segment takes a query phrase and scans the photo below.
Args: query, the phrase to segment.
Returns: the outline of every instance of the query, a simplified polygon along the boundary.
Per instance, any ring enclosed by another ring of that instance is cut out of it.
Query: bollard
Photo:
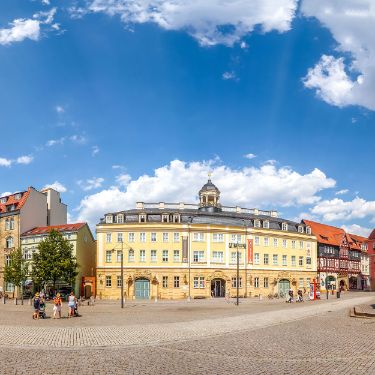
[[[18,305],[18,299],[16,298],[14,298],[14,304],[17,305]]]
[[[327,290],[326,294],[326,298],[329,299],[329,291]]]
[[[3,299],[3,304],[6,304],[6,299],[4,295],[2,299]]]

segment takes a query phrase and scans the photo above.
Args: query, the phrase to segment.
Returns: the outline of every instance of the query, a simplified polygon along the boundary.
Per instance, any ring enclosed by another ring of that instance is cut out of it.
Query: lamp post
[[[189,216],[188,219],[188,236],[187,240],[188,242],[187,246],[188,250],[188,302],[192,301],[191,300],[191,263],[190,244],[190,226],[194,218]]]
[[[237,253],[237,268],[236,285],[236,305],[239,306],[239,248],[238,235],[237,237],[237,247],[236,245]]]
[[[123,245],[124,241],[121,241],[121,272],[120,270],[121,274],[121,308],[124,308],[124,262]],[[112,251],[114,251],[117,249],[113,248]],[[129,248],[131,249],[130,245]]]

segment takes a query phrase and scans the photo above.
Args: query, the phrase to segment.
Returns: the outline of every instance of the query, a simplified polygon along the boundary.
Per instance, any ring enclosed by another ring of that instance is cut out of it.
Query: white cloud
[[[343,189],[341,190],[340,190],[336,192],[335,191],[335,195],[342,195],[347,193],[350,191],[347,189]]]
[[[341,228],[345,230],[345,231],[349,233],[354,234],[368,238],[372,230],[372,229],[360,226],[361,225],[356,224],[352,224],[352,225],[345,226],[347,225],[342,225]]]
[[[359,105],[375,111],[375,36],[373,31],[375,23],[375,4],[373,0],[303,0],[301,10],[304,15],[310,17],[316,17],[323,25],[329,29],[338,44],[337,51],[350,54],[351,61],[345,68],[344,59],[323,55],[319,63],[309,71],[305,81],[307,87],[316,89],[319,96],[328,103],[339,106]]]
[[[233,71],[227,71],[222,74],[222,78],[225,80],[233,80],[238,81],[238,79],[235,72]]]
[[[373,221],[375,218],[375,201],[367,201],[361,198],[357,197],[350,201],[345,201],[339,198],[335,198],[331,200],[325,200],[321,201],[314,206],[311,210],[311,214],[319,215],[325,221],[329,221],[342,220],[347,221],[355,219],[361,219],[367,217],[372,217]]]
[[[44,189],[51,188],[61,193],[63,193],[67,191],[67,189],[64,185],[57,181],[53,182],[55,183],[45,185],[42,189],[42,190]]]
[[[101,187],[103,182],[104,182],[104,178],[99,178],[93,177],[92,179],[88,179],[84,181],[82,180],[77,181],[77,184],[85,191],[87,191]]]
[[[256,156],[256,155],[252,153],[247,153],[249,154],[245,154],[244,156],[246,159],[250,159],[250,160],[257,157]]]
[[[230,46],[239,41],[247,34],[253,31],[256,26],[260,26],[263,32],[269,32],[273,30],[284,32],[289,30],[297,8],[298,0],[203,0],[109,0],[90,0],[87,9],[75,8],[71,10],[73,17],[81,16],[86,12],[103,12],[111,16],[119,15],[124,23],[128,25],[139,23],[154,23],[167,30],[185,30],[202,45],[207,46],[218,44],[222,44]]]
[[[16,163],[19,164],[26,164],[24,165],[30,164],[33,160],[33,156],[29,156],[31,155],[27,156],[21,156],[16,159]]]
[[[87,141],[86,137],[82,135],[73,135],[68,138],[74,143],[79,144],[85,144]]]
[[[41,0],[44,5],[50,5],[50,0]]]
[[[124,187],[128,185],[129,184],[131,180],[131,176],[127,174],[122,174],[118,176],[116,176],[116,183],[120,186],[124,186]]]
[[[46,144],[47,147],[51,147],[56,145],[58,144],[63,145],[66,139],[66,137],[61,137],[63,138],[56,139],[52,139],[47,141]]]
[[[98,154],[100,150],[98,146],[93,146],[92,148],[92,152],[91,154],[93,157],[97,155]]]
[[[8,196],[12,194],[11,192],[2,192],[4,193],[0,193],[0,198],[3,197]]]
[[[161,201],[170,202],[196,202],[198,191],[206,181],[208,171],[212,171],[212,179],[221,191],[222,203],[228,205],[239,205],[245,207],[273,208],[277,206],[297,206],[316,203],[321,198],[317,195],[321,190],[334,187],[336,182],[317,168],[304,175],[286,167],[277,168],[273,165],[264,165],[258,168],[248,167],[236,170],[213,161],[192,162],[188,163],[178,160],[173,160],[168,165],[155,169],[154,175],[142,175],[136,179],[132,179],[126,175],[126,187],[113,186],[109,188],[88,196],[82,199],[78,208],[78,219],[92,223],[96,223],[101,215],[106,212],[125,209],[134,208],[136,201],[157,202]]]
[[[124,167],[120,165],[112,165],[112,169],[123,169]]]
[[[55,107],[55,111],[59,114],[64,113],[65,111],[64,107],[59,105],[58,105]]]
[[[15,42],[20,42],[26,39],[30,39],[36,41],[40,38],[40,21],[33,19],[16,19],[11,23],[9,28],[0,29],[0,45],[8,45]]]
[[[0,157],[0,166],[5,167],[10,167],[12,163],[12,160]]]

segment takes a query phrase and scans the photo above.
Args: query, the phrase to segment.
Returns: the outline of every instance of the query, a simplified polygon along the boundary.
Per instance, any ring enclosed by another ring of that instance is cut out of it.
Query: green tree
[[[21,291],[20,293],[23,300],[23,286],[27,278],[29,271],[29,263],[24,259],[21,248],[18,248],[10,253],[10,259],[9,264],[4,266],[4,279],[6,283],[11,283],[17,287],[17,296],[19,287]]]
[[[38,250],[33,254],[32,271],[32,279],[36,285],[42,285],[48,283],[52,283],[55,290],[57,281],[67,282],[72,286],[78,273],[77,271],[78,267],[76,259],[73,255],[73,245],[69,241],[64,238],[62,234],[55,230],[51,230],[47,238],[40,242],[38,246]]]

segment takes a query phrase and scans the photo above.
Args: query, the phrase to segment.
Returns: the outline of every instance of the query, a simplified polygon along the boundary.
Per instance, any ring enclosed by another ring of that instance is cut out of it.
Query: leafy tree
[[[75,278],[78,274],[77,270],[78,266],[76,259],[73,255],[73,245],[69,241],[64,238],[62,234],[55,230],[51,230],[47,238],[40,242],[38,246],[38,251],[33,254],[32,274],[32,278],[35,284],[42,285],[40,284],[52,283],[55,290],[57,281],[62,281],[73,285]]]
[[[10,260],[9,265],[5,265],[4,270],[4,278],[5,282],[11,283],[15,285],[16,287],[21,289],[21,296],[23,299],[23,294],[22,287],[27,279],[29,271],[29,263],[24,259],[21,248],[18,248],[10,253]]]

